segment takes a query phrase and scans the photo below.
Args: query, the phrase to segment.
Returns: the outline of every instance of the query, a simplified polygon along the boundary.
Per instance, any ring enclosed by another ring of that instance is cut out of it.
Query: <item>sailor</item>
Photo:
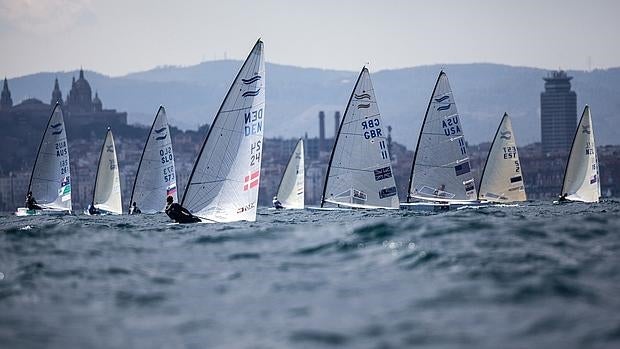
[[[174,221],[180,223],[194,223],[201,222],[200,218],[193,215],[187,209],[183,207],[178,203],[173,203],[174,200],[172,196],[167,196],[167,204],[165,210],[166,214]]]
[[[278,209],[282,209],[284,208],[281,203],[278,199],[277,196],[274,196],[272,202],[274,208]]]
[[[130,207],[129,212],[130,215],[141,214],[141,210],[137,207],[137,203],[135,202],[134,201]]]
[[[26,201],[25,205],[28,210],[40,210],[43,208],[37,204],[36,200],[35,200],[31,191],[27,192]]]
[[[565,193],[563,194],[559,197],[558,202],[564,202],[568,201],[567,196],[569,194]]]
[[[92,203],[88,206],[88,213],[91,215],[97,215],[101,213],[100,210],[95,207],[94,202],[90,202]]]
[[[444,191],[445,189],[445,184],[441,184],[440,187],[435,189],[434,194],[436,196],[443,196],[445,195]]]

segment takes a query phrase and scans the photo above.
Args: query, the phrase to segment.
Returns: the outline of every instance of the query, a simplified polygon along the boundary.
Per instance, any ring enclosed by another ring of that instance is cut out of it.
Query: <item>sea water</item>
[[[271,211],[260,208],[256,223],[170,225],[166,215],[116,216],[0,217],[0,348],[288,348],[292,347],[397,348],[409,347],[444,348],[620,348],[620,202],[608,201],[596,205],[527,203],[519,207],[489,207],[432,214],[403,211]]]

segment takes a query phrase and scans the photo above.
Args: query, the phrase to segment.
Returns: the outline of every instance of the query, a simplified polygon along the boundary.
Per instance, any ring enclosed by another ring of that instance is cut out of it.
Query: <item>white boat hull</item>
[[[475,208],[489,206],[489,203],[485,202],[480,202],[476,201],[468,202],[465,201],[461,202],[423,202],[401,203],[400,206],[401,209],[424,212],[440,212],[458,209],[471,208]]]
[[[306,207],[307,210],[316,211],[348,211],[352,210],[352,208],[334,207]]]
[[[83,213],[84,215],[93,216],[113,215],[121,215],[121,214],[113,212],[110,212],[105,210],[99,209],[99,213],[92,215],[94,214],[90,214],[88,210],[84,210]]]
[[[38,210],[30,210],[24,207],[19,207],[15,213],[16,216],[38,216],[42,215],[49,216],[59,216],[71,214],[71,211],[65,210],[54,209],[50,209],[46,208]]]

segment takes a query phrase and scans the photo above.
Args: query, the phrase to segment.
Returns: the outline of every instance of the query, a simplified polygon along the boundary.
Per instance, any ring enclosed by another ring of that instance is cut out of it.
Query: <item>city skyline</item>
[[[21,0],[0,0],[0,42],[11,50],[10,54],[0,56],[1,73],[9,78],[42,71],[65,71],[81,66],[113,77],[166,65],[186,66],[216,59],[243,59],[252,43],[260,36],[266,42],[268,62],[296,66],[355,71],[368,62],[372,71],[436,64],[450,64],[484,62],[549,69],[584,70],[619,66],[620,48],[609,44],[620,29],[620,24],[613,17],[620,9],[620,3],[604,0],[586,3],[575,1],[514,1],[504,2],[482,1],[464,2],[450,1],[442,2],[441,8],[428,6],[425,2],[392,1],[382,4],[380,9],[370,1],[342,1],[335,3],[324,1],[302,4],[273,0],[250,6],[240,0],[223,3],[190,1],[171,7],[162,2],[135,1],[130,3],[90,0],[33,2]]]

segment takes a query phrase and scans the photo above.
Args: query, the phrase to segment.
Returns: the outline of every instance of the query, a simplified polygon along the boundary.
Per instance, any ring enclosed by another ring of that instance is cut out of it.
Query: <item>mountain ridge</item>
[[[550,71],[541,68],[519,67],[490,63],[470,63],[466,64],[441,64],[382,70],[371,73],[380,109],[386,123],[393,127],[393,139],[411,149],[415,146],[421,123],[438,73],[442,69],[448,74],[468,142],[473,144],[489,141],[504,112],[511,114],[519,144],[529,144],[540,140],[540,94],[544,89],[543,77]],[[128,112],[129,121],[133,123],[150,124],[160,104],[166,106],[172,124],[184,129],[193,129],[212,121],[222,100],[242,62],[238,60],[218,60],[187,66],[164,66],[112,78],[96,72],[85,71],[93,92],[98,91],[105,107]],[[318,110],[325,110],[327,115],[326,130],[328,137],[334,133],[333,114],[336,109],[343,112],[358,72],[317,68],[304,68],[267,62],[267,137],[300,137],[307,133],[310,137],[318,135]],[[620,67],[590,71],[568,70],[568,75],[573,76],[572,85],[578,96],[577,118],[587,102],[592,107],[598,144],[620,144],[614,132],[619,124],[617,114],[620,107]],[[9,84],[15,103],[26,97],[33,97],[49,102],[55,76],[59,78],[60,87],[65,98],[71,84],[71,76],[77,76],[77,70],[66,72],[41,72],[10,79]]]

